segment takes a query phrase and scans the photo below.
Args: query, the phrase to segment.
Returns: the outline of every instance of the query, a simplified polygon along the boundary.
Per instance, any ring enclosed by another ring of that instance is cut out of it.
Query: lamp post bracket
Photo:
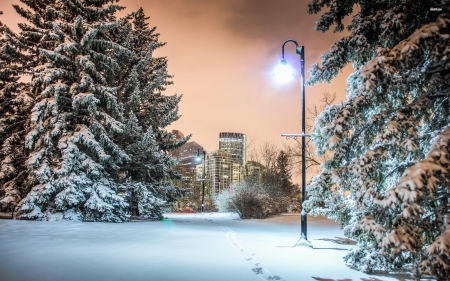
[[[196,178],[196,181],[212,181],[210,179],[206,179]]]
[[[297,137],[301,137],[306,136],[304,137],[309,137],[312,135],[308,134],[281,134],[281,136],[286,137],[295,137],[293,138]]]

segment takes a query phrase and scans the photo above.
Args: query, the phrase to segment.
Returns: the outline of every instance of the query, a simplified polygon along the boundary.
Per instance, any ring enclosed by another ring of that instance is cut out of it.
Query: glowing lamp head
[[[277,82],[280,83],[286,83],[292,80],[295,75],[295,73],[293,69],[287,64],[286,60],[282,59],[273,72],[272,75]]]
[[[200,163],[201,162],[201,158],[198,154],[195,159],[197,163]]]

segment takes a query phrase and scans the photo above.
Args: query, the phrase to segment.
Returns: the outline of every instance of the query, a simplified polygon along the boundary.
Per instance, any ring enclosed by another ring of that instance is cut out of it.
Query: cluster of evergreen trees
[[[142,9],[117,20],[116,12],[125,9],[113,0],[20,0],[26,7],[14,5],[15,11],[27,21],[19,24],[21,31],[17,34],[1,24],[0,59],[0,199],[2,209],[15,210],[15,217],[40,220],[65,219],[118,222],[126,221],[130,214],[151,217],[160,217],[162,208],[176,199],[177,191],[168,181],[178,176],[170,170],[175,163],[168,152],[184,144],[191,136],[178,140],[164,128],[179,118],[178,107],[181,96],[166,96],[162,94],[172,77],[167,73],[167,58],[153,56],[153,52],[165,44],[158,41],[159,34],[149,27]],[[18,79],[24,75],[31,75],[31,82],[23,83]],[[119,196],[119,190],[128,196]]]
[[[413,0],[368,1],[362,0],[339,1],[335,0],[314,0],[309,5],[309,13],[318,13],[324,8],[329,8],[317,23],[317,30],[325,31],[335,24],[335,32],[344,30],[343,18],[354,13],[351,23],[347,27],[351,34],[335,43],[329,51],[322,56],[322,65],[313,66],[309,83],[330,82],[346,64],[353,63],[355,71],[348,79],[347,101],[329,107],[317,117],[313,130],[312,139],[320,155],[328,154],[333,156],[322,165],[322,172],[314,178],[308,188],[309,199],[306,206],[314,214],[323,214],[339,221],[344,228],[346,235],[357,241],[356,247],[345,256],[346,262],[363,271],[386,270],[410,264],[416,274],[431,274],[442,280],[450,276],[450,57],[450,2],[446,0],[417,1]]]

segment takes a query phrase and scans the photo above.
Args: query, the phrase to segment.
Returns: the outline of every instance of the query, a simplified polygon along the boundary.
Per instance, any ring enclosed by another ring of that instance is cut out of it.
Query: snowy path
[[[325,219],[313,218],[309,220],[309,238],[316,249],[304,247],[292,247],[299,236],[299,215],[287,215],[265,220],[238,220],[234,214],[166,214],[168,220],[148,222],[133,222],[120,224],[102,223],[16,221],[12,220],[0,220],[0,280],[5,281],[19,280],[25,281],[34,280],[149,280],[161,281],[172,280],[195,281],[202,280],[213,281],[246,280],[250,281],[273,280],[295,281],[300,280],[344,281],[413,280],[403,275],[391,276],[375,275],[367,275],[347,268],[341,259],[349,245],[338,244],[328,241],[343,236],[336,224]]]

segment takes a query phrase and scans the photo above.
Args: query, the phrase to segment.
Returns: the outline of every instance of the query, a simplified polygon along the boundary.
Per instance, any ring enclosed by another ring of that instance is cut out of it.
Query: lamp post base
[[[295,246],[295,247],[299,247],[306,246],[312,248],[314,248],[311,242],[304,237],[302,236],[297,242]]]

